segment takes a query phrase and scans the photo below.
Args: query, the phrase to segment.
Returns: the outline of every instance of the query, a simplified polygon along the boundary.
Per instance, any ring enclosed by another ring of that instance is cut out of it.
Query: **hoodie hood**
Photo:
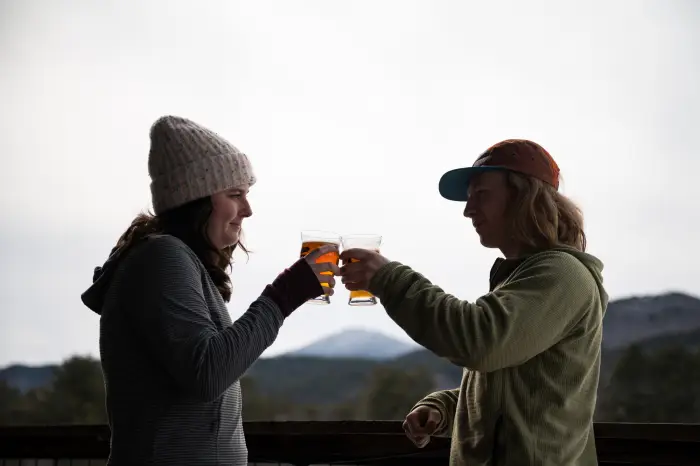
[[[81,294],[81,300],[87,307],[99,315],[101,315],[102,309],[106,295],[108,291],[113,277],[119,263],[125,254],[125,248],[120,248],[116,247],[112,249],[109,257],[103,265],[95,267],[92,280],[92,284],[86,291]]]
[[[601,260],[594,256],[588,253],[582,252],[572,247],[565,246],[560,246],[551,250],[565,252],[577,258],[591,273],[597,285],[603,306],[603,313],[605,313],[609,299],[608,295],[603,286],[603,280],[602,273],[604,266]]]
[[[555,251],[563,252],[572,255],[588,269],[596,283],[598,288],[603,306],[603,311],[605,314],[609,298],[603,286],[603,282],[602,271],[604,266],[601,260],[592,255],[568,246],[560,246],[547,250],[548,252]],[[518,266],[528,259],[529,255],[515,259],[511,259],[497,258],[491,270],[490,277],[490,286],[492,290],[499,283],[512,273]]]

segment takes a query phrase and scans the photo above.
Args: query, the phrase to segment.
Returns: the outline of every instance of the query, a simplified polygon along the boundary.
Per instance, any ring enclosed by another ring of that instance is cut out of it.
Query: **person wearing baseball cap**
[[[404,427],[408,437],[419,447],[424,447],[432,436],[451,436],[450,465],[541,466],[578,466],[597,465],[593,420],[599,376],[603,317],[609,300],[602,279],[603,263],[587,251],[581,210],[558,190],[560,171],[552,156],[540,145],[529,140],[511,139],[495,144],[479,156],[472,166],[447,171],[439,181],[439,192],[447,200],[465,202],[464,216],[471,221],[483,246],[501,251],[490,272],[490,291],[472,302],[452,296],[409,267],[368,250],[350,249],[343,252],[342,280],[348,290],[366,289],[379,298],[389,316],[419,344],[465,369],[460,388],[432,393],[420,400],[405,418]]]

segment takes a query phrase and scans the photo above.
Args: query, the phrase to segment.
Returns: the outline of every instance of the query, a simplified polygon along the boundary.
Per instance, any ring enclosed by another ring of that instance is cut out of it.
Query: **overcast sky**
[[[698,236],[700,89],[700,3],[694,0],[620,1],[294,1],[44,1],[0,0],[0,219],[0,364],[56,362],[73,354],[97,354],[99,317],[84,307],[78,297],[134,215],[151,206],[147,162],[149,125],[164,113],[188,117],[220,133],[249,155],[260,181],[250,191],[254,214],[244,226],[252,255],[233,266],[234,297],[229,308],[235,319],[276,275],[299,257],[300,229],[383,234],[385,255],[410,265],[453,294],[472,301],[488,290],[488,270],[498,251],[482,249],[459,204],[441,199],[436,184],[444,170],[471,164],[481,151],[503,138],[530,138],[544,145],[561,165],[564,191],[584,208],[590,252],[604,260],[606,285],[613,298],[677,290],[699,295]],[[278,354],[344,328],[365,327],[407,339],[379,307],[348,308],[346,291],[340,288],[330,306],[304,305],[286,322],[268,355]]]

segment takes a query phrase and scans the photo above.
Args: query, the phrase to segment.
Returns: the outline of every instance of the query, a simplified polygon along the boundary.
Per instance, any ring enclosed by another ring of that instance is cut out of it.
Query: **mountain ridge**
[[[630,297],[610,302],[603,320],[603,346],[610,349],[621,348],[638,341],[671,333],[682,333],[695,328],[700,328],[700,299],[689,294],[677,292],[669,292],[664,294]]]
[[[420,348],[417,344],[400,341],[381,332],[360,328],[349,328],[319,339],[298,349],[287,352],[279,356],[306,356],[330,358],[358,358],[376,360],[385,360],[395,358]]]
[[[368,372],[382,364],[408,371],[420,365],[434,374],[440,386],[458,383],[462,369],[418,346],[403,342],[380,332],[355,328],[336,333],[322,338],[304,347],[273,357],[260,358],[246,374],[259,381],[265,391],[289,390],[301,399],[306,399],[322,388],[314,389],[314,384],[320,386],[331,372],[343,373],[332,385],[333,390],[350,391],[362,380],[366,379]],[[603,384],[622,351],[633,343],[652,348],[676,345],[692,348],[700,348],[700,299],[687,294],[674,292],[660,295],[628,298],[610,302],[603,323],[603,366],[601,380]],[[0,380],[23,391],[44,386],[51,382],[56,364],[32,365],[14,364],[0,369]],[[283,388],[279,385],[280,376],[295,381],[291,389],[286,381]],[[324,392],[324,396],[337,396],[330,392]],[[378,343],[372,345],[371,338],[376,338]]]

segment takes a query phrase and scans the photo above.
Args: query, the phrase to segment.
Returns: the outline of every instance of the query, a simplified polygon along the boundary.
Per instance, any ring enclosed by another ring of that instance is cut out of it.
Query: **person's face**
[[[252,216],[252,210],[247,198],[249,189],[249,185],[244,185],[211,195],[212,208],[207,227],[207,232],[210,242],[216,249],[220,250],[238,243],[240,237],[243,219]]]
[[[509,223],[507,216],[507,209],[510,198],[510,193],[507,183],[507,171],[488,171],[475,176],[468,185],[468,198],[464,212],[465,217],[470,218],[483,246],[490,248],[499,248],[505,253],[510,247]]]

